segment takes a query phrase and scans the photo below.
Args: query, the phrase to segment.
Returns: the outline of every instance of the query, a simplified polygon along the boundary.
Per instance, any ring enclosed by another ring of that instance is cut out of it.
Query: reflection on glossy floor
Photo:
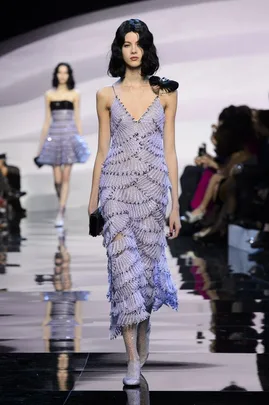
[[[261,255],[250,263],[247,252],[202,247],[183,237],[169,243],[168,256],[171,272],[179,288],[180,308],[178,313],[166,307],[154,314],[150,357],[144,369],[140,389],[123,391],[122,378],[125,372],[126,362],[122,339],[110,341],[108,333],[108,321],[109,306],[106,299],[107,286],[106,257],[101,238],[88,238],[86,209],[69,210],[67,227],[64,231],[53,229],[53,213],[30,214],[28,219],[21,222],[21,235],[25,240],[14,237],[9,241],[2,241],[0,288],[0,397],[2,404],[17,403],[36,404],[59,403],[78,404],[95,399],[105,403],[153,404],[182,397],[180,392],[189,393],[188,403],[227,403],[229,391],[241,403],[252,403],[251,397],[238,398],[233,391],[238,391],[242,395],[253,392],[257,395],[269,390],[269,358],[268,354],[269,330],[269,265],[267,256]],[[231,256],[236,258],[234,268],[231,264]],[[165,393],[165,397],[160,396],[159,391]]]

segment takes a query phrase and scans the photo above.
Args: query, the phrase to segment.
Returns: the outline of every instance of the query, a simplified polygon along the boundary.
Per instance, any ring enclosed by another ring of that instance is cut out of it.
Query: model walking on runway
[[[111,304],[111,312],[110,339],[122,334],[125,343],[128,360],[127,376],[122,381],[127,385],[138,385],[140,380],[140,371],[147,359],[149,352],[150,318],[152,311],[157,311],[164,303],[174,309],[178,309],[177,290],[171,278],[166,259],[165,215],[168,202],[168,192],[170,188],[172,201],[172,210],[170,214],[170,238],[178,237],[180,226],[178,199],[178,167],[175,146],[175,118],[177,106],[177,82],[152,76],[159,67],[159,62],[153,41],[153,37],[146,24],[139,20],[132,19],[121,23],[111,47],[112,53],[108,71],[111,76],[120,78],[113,86],[103,88],[97,92],[97,110],[99,122],[99,144],[95,162],[89,206],[89,214],[94,213],[100,202],[100,210],[105,222],[103,231],[104,245],[107,249],[109,288],[108,297]]]
[[[46,115],[37,154],[35,161],[38,166],[49,165],[53,167],[54,183],[59,202],[59,208],[57,217],[55,223],[56,228],[64,226],[64,214],[69,192],[71,170],[74,163],[85,163],[91,154],[82,135],[80,115],[80,94],[75,88],[75,82],[72,69],[70,65],[66,63],[59,63],[56,67],[53,74],[52,83],[53,88],[45,93]]]

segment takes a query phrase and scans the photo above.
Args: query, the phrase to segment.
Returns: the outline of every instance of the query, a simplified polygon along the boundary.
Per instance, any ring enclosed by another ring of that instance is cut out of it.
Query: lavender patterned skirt
[[[167,241],[164,232],[166,207],[169,199],[166,192],[167,174],[159,169],[155,169],[155,176],[160,180],[153,183],[153,179],[141,175],[137,181],[133,181],[132,176],[121,175],[123,176],[114,175],[117,169],[112,166],[104,164],[100,182],[100,207],[105,223],[103,233],[104,237],[103,246],[107,248],[109,289],[107,296],[111,304],[110,319],[110,340],[122,334],[122,327],[127,325],[138,324],[149,317],[151,312],[159,310],[164,304],[176,310],[178,309],[177,289],[172,280],[168,266],[166,256]],[[153,201],[151,194],[155,196]],[[118,234],[119,238],[115,239]]]
[[[84,163],[88,160],[90,153],[88,146],[83,137],[78,134],[76,125],[74,119],[73,110],[56,110],[52,112],[52,123],[38,159],[38,162],[44,165],[58,166],[63,165],[71,165],[75,163]]]

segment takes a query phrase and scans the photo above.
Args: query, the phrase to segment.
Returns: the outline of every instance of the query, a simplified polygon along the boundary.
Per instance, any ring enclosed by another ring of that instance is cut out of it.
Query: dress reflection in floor
[[[57,363],[52,368],[54,375],[52,381],[59,391],[67,391],[72,389],[75,382],[73,362],[73,353],[80,352],[80,344],[82,324],[80,303],[89,299],[89,291],[72,291],[72,281],[70,271],[70,267],[71,257],[66,246],[65,231],[59,228],[58,243],[58,249],[54,256],[54,273],[51,278],[55,291],[46,292],[42,294],[42,299],[47,303],[45,317],[43,323],[43,337],[45,344],[45,351],[51,353],[56,353],[52,360]]]
[[[53,282],[55,291],[47,292],[43,293],[43,298],[47,303],[45,318],[43,322],[44,332],[44,336],[46,351],[51,352],[79,352],[79,344],[81,336],[81,327],[82,323],[80,302],[88,300],[89,296],[89,291],[71,291],[72,285],[70,273],[70,264],[71,258],[66,246],[64,232],[60,231],[58,251],[55,253],[54,260],[55,264]]]

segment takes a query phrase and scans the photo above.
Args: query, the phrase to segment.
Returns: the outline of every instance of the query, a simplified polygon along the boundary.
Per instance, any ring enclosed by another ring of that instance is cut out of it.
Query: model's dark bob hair
[[[74,81],[73,71],[71,67],[68,63],[62,62],[63,63],[58,63],[58,64],[55,68],[53,74],[52,82],[52,86],[55,88],[57,88],[59,84],[59,81],[57,75],[59,67],[64,66],[67,68],[68,72],[68,79],[66,84],[69,90],[70,90],[74,89],[75,85],[75,79]]]
[[[147,26],[143,21],[136,19],[132,19],[123,22],[119,27],[116,32],[115,38],[111,46],[111,58],[109,64],[108,71],[108,75],[114,77],[120,77],[122,80],[125,76],[126,66],[122,54],[122,48],[125,41],[125,37],[129,32],[133,32],[139,34],[139,46],[143,49],[144,53],[142,58],[141,71],[141,75],[144,77],[153,75],[159,68],[159,57],[158,59],[156,48],[153,41],[153,35],[149,30]]]

